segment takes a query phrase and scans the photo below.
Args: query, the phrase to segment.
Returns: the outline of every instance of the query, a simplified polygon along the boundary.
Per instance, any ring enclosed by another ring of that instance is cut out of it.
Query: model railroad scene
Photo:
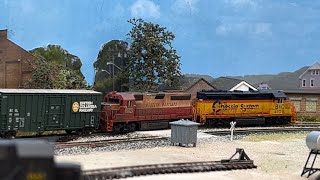
[[[41,165],[44,161],[37,155],[44,153],[48,163],[52,169],[49,174],[47,167],[18,173],[13,177],[18,178],[27,176],[28,172],[37,177],[48,176],[72,179],[110,179],[133,178],[144,179],[181,178],[215,178],[222,179],[273,178],[302,179],[301,175],[312,178],[318,176],[312,174],[317,172],[317,163],[313,162],[320,148],[318,142],[320,123],[305,123],[297,122],[297,113],[294,105],[282,91],[266,90],[251,92],[209,91],[198,91],[196,98],[191,99],[191,94],[185,93],[161,92],[146,93],[124,92],[109,92],[103,98],[102,93],[90,90],[8,89],[0,89],[2,117],[1,119],[3,142],[0,147],[15,152],[7,155],[7,159],[13,158],[21,160],[23,167],[30,168],[28,163]],[[37,132],[34,136],[18,136],[29,132]],[[33,146],[38,148],[32,153],[28,153]]]
[[[87,0],[75,1],[1,0],[0,8],[0,180],[103,180],[110,179],[147,180],[180,179],[188,180],[203,179],[234,180],[258,179],[263,180],[320,180],[320,86],[319,39],[320,3],[316,2],[284,0],[280,1],[234,0],[178,0],[166,1],[144,0]]]
[[[36,132],[39,137],[46,131],[64,131],[68,134],[88,135],[94,132],[117,133],[125,133],[140,130],[163,129],[169,128],[169,122],[181,119],[188,119],[206,127],[218,128],[219,127],[229,127],[231,122],[236,122],[239,126],[254,125],[267,126],[292,125],[296,123],[296,111],[293,103],[287,100],[286,96],[283,92],[279,91],[235,92],[223,91],[203,91],[197,92],[197,97],[191,100],[191,94],[185,93],[169,93],[165,92],[155,93],[111,92],[102,98],[102,94],[96,91],[82,90],[63,90],[41,89],[0,89],[1,97],[1,135],[4,137],[15,137],[17,132]]]

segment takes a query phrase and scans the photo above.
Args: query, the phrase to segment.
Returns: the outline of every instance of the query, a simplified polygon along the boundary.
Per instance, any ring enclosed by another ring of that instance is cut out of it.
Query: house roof
[[[230,91],[234,91],[238,89],[236,88],[238,88],[243,85],[244,85],[255,91],[259,91],[257,89],[245,81],[241,81],[241,82],[232,88],[231,87]]]
[[[226,77],[220,77],[216,79],[212,82],[212,85],[218,89],[223,90],[229,90],[236,86],[237,85],[244,80],[237,79]]]
[[[290,90],[284,90],[282,91],[286,94],[318,94],[316,95],[320,94],[320,89],[294,89]]]
[[[305,73],[306,73],[310,70],[320,70],[320,64],[317,62],[311,66],[299,76],[299,79],[301,79]]]
[[[203,78],[201,78],[198,80],[186,89],[185,91],[189,90],[193,87],[198,83],[201,81],[203,81],[214,89],[218,89],[216,87],[211,84],[206,80]]]
[[[220,90],[223,90],[232,91],[236,89],[242,85],[246,85],[248,87],[256,91],[257,91],[257,89],[244,80],[232,78],[226,77],[219,77],[212,82],[213,86]]]

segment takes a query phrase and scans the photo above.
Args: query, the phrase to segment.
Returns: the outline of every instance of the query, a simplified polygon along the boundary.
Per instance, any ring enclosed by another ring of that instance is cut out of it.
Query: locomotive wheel
[[[88,128],[83,130],[83,135],[86,136],[93,134],[92,133],[92,129]]]
[[[136,131],[136,124],[135,123],[131,123],[127,125],[127,128],[129,132],[133,132]]]
[[[76,129],[76,134],[80,136],[83,135],[83,130],[82,129],[78,129],[77,131]]]
[[[66,130],[64,131],[68,134],[70,134],[74,131],[72,130]]]
[[[123,132],[123,125],[121,124],[115,124],[114,127],[114,131],[115,133],[119,133]]]

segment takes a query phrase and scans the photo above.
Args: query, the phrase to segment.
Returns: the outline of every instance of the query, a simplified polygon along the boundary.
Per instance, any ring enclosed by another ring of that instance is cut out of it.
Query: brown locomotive
[[[181,119],[192,119],[193,110],[191,94],[187,93],[174,92],[156,93],[145,93],[123,92],[110,92],[105,96],[102,104],[101,123],[101,130],[107,132],[129,132],[137,130],[155,129],[168,128],[170,121]]]

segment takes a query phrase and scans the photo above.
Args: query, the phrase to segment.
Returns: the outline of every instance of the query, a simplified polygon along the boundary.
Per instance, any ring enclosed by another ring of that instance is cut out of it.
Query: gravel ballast
[[[298,134],[286,134],[284,139],[281,135],[266,135],[262,138],[258,136],[252,139],[242,136],[235,136],[235,141],[230,141],[230,136],[214,136],[198,135],[198,140],[197,147],[189,147],[171,146],[169,140],[153,141],[148,142],[126,143],[98,148],[73,148],[56,150],[55,160],[59,162],[68,162],[81,163],[83,170],[92,169],[147,164],[168,163],[198,161],[215,161],[228,158],[235,153],[236,148],[243,148],[250,158],[255,161],[253,163],[259,167],[253,170],[242,170],[218,172],[199,173],[189,174],[157,175],[129,178],[132,179],[218,179],[257,179],[261,180],[278,179],[284,180],[307,179],[306,177],[300,177],[301,171],[308,156],[309,150],[305,143],[306,132]],[[164,136],[167,136],[167,131],[159,131],[151,135],[160,135],[162,132]],[[315,174],[308,179],[315,179],[319,178],[318,174]],[[316,167],[320,168],[320,164],[316,164]]]

